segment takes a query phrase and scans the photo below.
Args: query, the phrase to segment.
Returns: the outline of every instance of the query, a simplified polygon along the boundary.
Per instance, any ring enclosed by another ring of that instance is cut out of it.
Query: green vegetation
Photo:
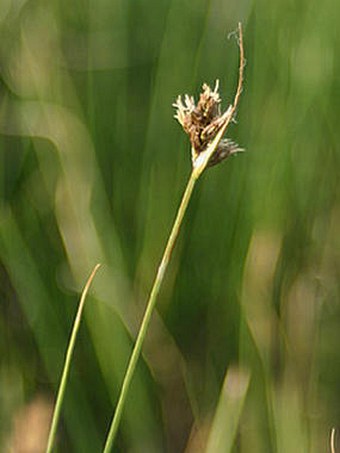
[[[246,53],[245,82],[236,123],[231,125],[227,135],[248,151],[204,172],[196,187],[157,304],[125,406],[114,451],[139,453],[216,451],[251,452],[317,452],[330,450],[330,429],[340,424],[339,281],[339,99],[338,57],[340,46],[338,27],[340,5],[335,0],[257,1],[178,0],[130,1],[5,0],[0,2],[0,176],[1,186],[0,217],[1,308],[0,315],[0,451],[46,444],[52,408],[58,387],[68,341],[81,290],[94,264],[102,263],[85,306],[63,404],[55,451],[101,452],[154,276],[191,168],[189,141],[173,118],[173,103],[179,93],[199,93],[203,81],[212,85],[219,78],[223,108],[233,101],[238,71],[238,48],[228,34],[242,20]]]

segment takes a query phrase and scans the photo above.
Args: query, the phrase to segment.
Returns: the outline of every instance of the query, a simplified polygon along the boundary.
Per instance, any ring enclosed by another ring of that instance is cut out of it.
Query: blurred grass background
[[[149,452],[221,452],[328,452],[330,428],[340,424],[339,186],[340,42],[339,27],[340,3],[334,0],[253,0],[72,0],[0,0],[0,292],[0,451],[32,453],[43,451],[53,401],[60,376],[65,351],[81,288],[96,262],[103,263],[86,306],[66,396],[56,450],[60,452],[100,452],[151,283],[190,170],[190,150],[187,138],[173,118],[172,103],[180,93],[199,93],[201,84],[219,79],[225,107],[232,101],[237,78],[238,50],[234,39],[226,39],[242,20],[247,62],[245,83],[237,123],[227,133],[248,151],[206,172],[194,194],[159,302],[123,417],[116,451],[136,453]]]

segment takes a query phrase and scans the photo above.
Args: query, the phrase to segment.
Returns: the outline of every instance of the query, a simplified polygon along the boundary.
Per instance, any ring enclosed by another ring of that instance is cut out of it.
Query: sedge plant
[[[115,411],[111,421],[104,448],[104,453],[111,452],[119,426],[129,389],[140,355],[157,299],[183,220],[187,208],[197,181],[207,167],[217,164],[231,155],[243,150],[235,143],[229,139],[222,138],[228,126],[235,116],[243,86],[243,77],[245,61],[244,54],[242,28],[239,22],[238,29],[238,39],[240,55],[238,83],[233,102],[223,114],[221,110],[221,100],[218,90],[220,85],[217,79],[214,90],[204,83],[203,90],[196,105],[193,96],[185,95],[184,102],[180,95],[174,104],[176,111],[175,117],[189,136],[191,144],[192,166],[192,171],[186,187],[169,237],[160,263],[153,284],[129,362],[124,376]]]

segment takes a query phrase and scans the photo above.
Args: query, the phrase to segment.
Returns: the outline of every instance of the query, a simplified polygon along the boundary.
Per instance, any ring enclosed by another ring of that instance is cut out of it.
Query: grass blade
[[[232,451],[233,445],[242,411],[243,406],[249,385],[250,379],[250,375],[248,371],[233,368],[229,368],[225,378],[219,402],[213,421],[207,445],[206,453],[228,453]]]
[[[61,408],[65,392],[66,385],[70,369],[71,362],[75,345],[77,334],[79,330],[80,324],[85,302],[85,300],[92,282],[96,273],[101,265],[97,264],[92,271],[87,281],[83,290],[74,322],[69,343],[67,348],[63,370],[58,391],[50,429],[46,451],[46,453],[51,453],[55,439],[57,427],[60,415]]]

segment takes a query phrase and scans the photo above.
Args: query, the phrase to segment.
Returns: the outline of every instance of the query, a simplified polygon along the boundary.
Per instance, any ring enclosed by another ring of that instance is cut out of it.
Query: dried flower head
[[[221,111],[221,100],[219,92],[219,82],[217,79],[213,90],[204,82],[197,105],[193,96],[184,95],[184,101],[180,95],[173,105],[176,110],[175,117],[189,136],[192,147],[192,161],[194,169],[200,157],[207,153],[207,161],[203,163],[203,168],[217,164],[229,156],[244,150],[228,138],[221,139],[228,125],[233,118],[235,114],[238,102],[242,89],[244,61],[242,35],[241,27],[239,24],[239,36],[240,58],[239,80],[234,102],[223,114]]]
[[[205,151],[230,114],[231,105],[222,115],[221,110],[221,99],[218,91],[219,87],[219,82],[217,79],[213,90],[205,83],[197,105],[195,103],[193,96],[184,95],[184,101],[180,95],[173,105],[176,109],[175,117],[189,136],[192,147],[192,160],[194,165],[197,156]],[[209,160],[208,165],[211,166],[220,162],[231,155],[244,150],[230,139],[222,139],[219,143],[214,153]]]

